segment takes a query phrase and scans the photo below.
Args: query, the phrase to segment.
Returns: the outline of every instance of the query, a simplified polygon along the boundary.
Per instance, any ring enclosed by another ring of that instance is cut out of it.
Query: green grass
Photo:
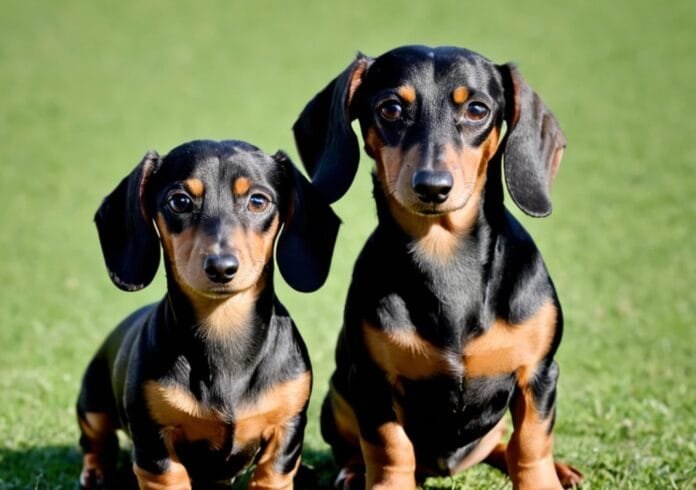
[[[296,157],[290,126],[308,98],[347,65],[358,49],[373,55],[403,43],[466,45],[499,62],[516,60],[528,81],[555,111],[570,143],[553,191],[554,215],[544,220],[522,219],[539,244],[558,287],[566,315],[566,334],[558,356],[561,367],[556,453],[582,469],[588,479],[583,489],[695,488],[696,484],[696,387],[694,367],[696,179],[694,34],[696,4],[688,0],[663,3],[638,0],[607,2],[407,2],[401,1],[307,2],[115,2],[4,0],[0,20],[0,179],[3,191],[0,274],[0,489],[30,488],[45,489],[73,488],[80,467],[73,405],[83,368],[103,336],[127,312],[164,294],[162,278],[142,293],[125,294],[111,286],[103,266],[91,217],[101,199],[150,147],[164,152],[183,141],[201,137],[246,139],[269,151],[283,147]],[[282,285],[277,289],[308,342],[317,375],[307,434],[305,460],[318,467],[323,482],[331,475],[330,455],[318,432],[317,414],[332,365],[332,352],[352,263],[374,220],[366,157],[356,184],[336,208],[344,221],[331,276],[324,290],[304,296]],[[510,488],[504,477],[482,466],[456,478],[428,482],[428,489]]]

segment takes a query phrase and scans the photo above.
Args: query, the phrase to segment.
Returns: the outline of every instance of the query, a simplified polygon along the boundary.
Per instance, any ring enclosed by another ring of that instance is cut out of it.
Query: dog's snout
[[[412,187],[420,200],[429,203],[441,203],[446,200],[453,185],[453,179],[451,173],[447,171],[425,171],[421,170],[414,173],[412,179]]]
[[[232,280],[237,271],[240,263],[234,255],[225,254],[227,255],[211,255],[206,257],[203,265],[205,273],[211,281],[218,283],[226,283]]]

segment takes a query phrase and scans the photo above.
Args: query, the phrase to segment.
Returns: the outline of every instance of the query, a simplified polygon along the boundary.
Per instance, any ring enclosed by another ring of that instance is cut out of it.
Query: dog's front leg
[[[171,431],[163,430],[141,414],[136,420],[130,419],[135,423],[131,426],[133,443],[133,470],[136,476],[140,490],[192,490],[191,482],[187,471],[183,464],[176,458],[171,437]]]
[[[376,441],[371,441],[361,436],[360,443],[366,466],[366,488],[378,490],[416,489],[415,474],[415,457],[412,444],[401,425],[396,421],[382,423],[375,431],[377,436]]]
[[[300,465],[304,431],[306,424],[306,411],[304,411],[283,425],[269,428],[264,435],[264,448],[259,459],[255,470],[249,483],[249,489],[268,490],[293,490],[293,479],[297,472]]]
[[[140,490],[191,490],[191,485],[188,474],[184,466],[179,462],[168,459],[163,472],[159,473],[148,471],[141,467],[136,463],[132,466],[137,479]]]
[[[515,490],[556,490],[562,488],[555,467],[552,453],[553,439],[553,425],[558,367],[554,361],[547,365],[539,367],[531,380],[525,380],[523,376],[518,376],[519,383],[510,405],[513,422],[514,431],[508,444],[506,457],[509,474]]]
[[[356,368],[351,379],[351,392],[360,429],[360,445],[366,468],[365,480],[367,489],[376,490],[416,490],[416,460],[413,445],[394,412],[390,386],[378,370],[367,368],[362,369]]]

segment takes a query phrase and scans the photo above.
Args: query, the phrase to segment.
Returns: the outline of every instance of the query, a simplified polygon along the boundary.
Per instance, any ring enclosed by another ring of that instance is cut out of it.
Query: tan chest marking
[[[144,387],[146,402],[153,420],[163,427],[166,441],[171,453],[174,445],[182,440],[189,441],[207,440],[213,448],[220,449],[228,436],[229,428],[223,421],[222,415],[204,406],[190,393],[184,389],[176,386],[166,386],[154,381],[147,381]]]
[[[236,426],[234,439],[236,444],[242,444],[265,437],[275,429],[281,428],[291,419],[302,411],[308,401],[311,389],[311,373],[307,372],[294,379],[279,384],[262,394],[253,404],[243,405],[235,413]]]
[[[502,320],[496,320],[486,333],[469,341],[465,347],[463,355],[464,366],[467,378],[496,375],[517,372],[521,384],[526,385],[527,377],[533,374],[533,370],[549,351],[556,330],[557,314],[556,306],[549,302],[545,304],[533,315],[522,323],[514,325]]]
[[[203,405],[191,393],[180,387],[163,385],[155,381],[148,381],[145,385],[145,394],[148,408],[153,419],[162,427],[171,450],[180,440],[191,441],[207,440],[214,449],[221,449],[231,434],[231,425],[226,422],[222,414]],[[311,377],[308,371],[297,378],[280,384],[263,393],[256,401],[248,405],[243,405],[234,411],[235,427],[234,444],[245,444],[256,441],[269,434],[300,412],[304,407],[309,397]]]
[[[393,384],[400,377],[415,380],[428,378],[438,374],[447,373],[456,373],[458,368],[455,355],[454,360],[445,352],[421,337],[414,331],[402,329],[391,332],[384,331],[366,322],[363,327],[363,331],[365,344],[372,358],[385,373]]]
[[[547,303],[528,319],[519,324],[511,324],[502,320],[496,320],[486,333],[469,341],[464,348],[461,358],[453,353],[435,346],[418,335],[415,331],[406,329],[389,332],[384,331],[366,322],[363,326],[363,332],[365,344],[372,358],[387,375],[390,382],[394,383],[400,378],[418,380],[444,374],[457,376],[463,374],[469,379],[478,377],[517,373],[521,383],[526,384],[526,377],[532,374],[535,367],[549,351],[556,330],[557,311],[553,303]]]

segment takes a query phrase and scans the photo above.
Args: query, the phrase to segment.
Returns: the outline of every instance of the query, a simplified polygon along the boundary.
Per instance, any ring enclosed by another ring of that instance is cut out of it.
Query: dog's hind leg
[[[97,489],[107,487],[110,480],[115,474],[119,446],[116,432],[118,425],[108,369],[106,363],[96,357],[89,365],[85,374],[77,404],[77,417],[80,430],[80,443],[83,453],[83,465],[79,481],[81,489]]]
[[[350,490],[357,489],[361,490],[365,488],[365,467],[359,444],[359,432],[357,420],[352,409],[344,399],[335,390],[332,386],[323,403],[321,414],[321,427],[322,435],[327,443],[331,446],[335,461],[340,469],[334,484],[335,488],[341,490]]]

